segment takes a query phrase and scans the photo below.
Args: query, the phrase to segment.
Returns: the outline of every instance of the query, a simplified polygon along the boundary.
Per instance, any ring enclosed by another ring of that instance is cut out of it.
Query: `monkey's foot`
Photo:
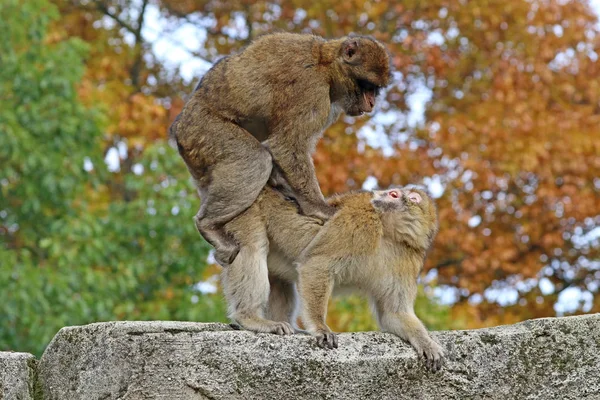
[[[274,333],[280,335],[291,335],[295,333],[293,328],[292,325],[286,322],[274,322],[273,325],[271,333]]]
[[[279,335],[290,335],[294,334],[294,328],[290,323],[282,321],[273,321],[256,316],[243,318],[239,317],[233,319],[240,325],[240,326],[247,330],[259,333],[271,333]]]
[[[239,246],[233,245],[234,246],[229,246],[225,248],[220,248],[215,250],[215,254],[214,255],[215,259],[221,266],[226,267],[233,263],[238,254],[240,250]]]
[[[443,365],[444,357],[444,351],[435,341],[431,340],[427,343],[420,344],[420,349],[415,346],[417,353],[420,356],[424,358],[425,365],[430,371],[435,372],[439,371]]]
[[[328,349],[338,348],[338,341],[337,336],[334,332],[328,331],[319,331],[313,335],[317,338],[317,345],[322,348],[330,348]]]
[[[264,320],[259,324],[251,324],[255,326],[249,326],[248,329],[256,332],[263,333],[271,333],[279,335],[290,335],[294,334],[294,329],[291,324],[281,321],[276,321]]]

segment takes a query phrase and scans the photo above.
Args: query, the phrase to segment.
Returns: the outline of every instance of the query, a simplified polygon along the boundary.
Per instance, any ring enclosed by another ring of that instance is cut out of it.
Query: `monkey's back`
[[[261,36],[241,52],[221,59],[206,73],[170,129],[170,134],[175,137],[181,154],[197,182],[204,180],[209,183],[210,168],[221,159],[246,159],[252,164],[255,153],[260,152],[248,137],[244,138],[248,133],[258,140],[256,146],[271,136],[272,131],[284,132],[285,137],[296,129],[294,121],[303,121],[305,131],[314,135],[308,142],[308,148],[313,148],[320,134],[339,114],[340,110],[331,108],[329,93],[329,84],[325,75],[319,68],[320,52],[326,40],[315,36],[283,33]],[[236,144],[238,137],[245,145]]]
[[[256,202],[247,213],[253,213],[263,216],[269,239],[273,243],[287,252],[287,256],[294,259],[311,243],[310,255],[316,255],[322,252],[329,254],[335,254],[341,257],[352,257],[363,255],[373,254],[378,250],[383,232],[381,218],[372,205],[370,192],[355,192],[337,196],[330,199],[329,203],[338,209],[332,218],[323,225],[313,218],[300,214],[294,202],[285,199],[274,189],[267,186],[262,192]]]
[[[277,190],[267,185],[262,191],[254,205],[237,219],[252,219],[261,223],[265,228],[271,244],[285,252],[287,257],[294,260],[315,240],[311,253],[318,253],[322,251],[344,257],[373,254],[378,249],[383,228],[380,217],[370,202],[371,196],[370,192],[356,192],[337,196],[330,200],[335,207],[339,209],[333,217],[323,225],[319,220],[300,214],[297,205],[292,201],[285,199]],[[242,226],[249,223],[240,224],[234,220],[227,226],[237,235],[244,234]]]
[[[220,113],[225,117],[238,121],[250,118],[271,118],[275,109],[294,98],[293,91],[288,91],[301,82],[304,89],[310,91],[312,80],[321,79],[319,75],[314,73],[319,55],[319,44],[325,41],[317,36],[286,33],[279,33],[262,36],[252,43],[241,52],[221,59],[204,76],[191,101],[197,105],[203,104]]]

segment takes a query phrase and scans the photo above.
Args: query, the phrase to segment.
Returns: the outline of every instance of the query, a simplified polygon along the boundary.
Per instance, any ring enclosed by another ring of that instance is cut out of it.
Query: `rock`
[[[35,366],[36,362],[35,357],[31,354],[27,353],[5,352],[0,352],[0,399],[5,400],[25,400],[34,399]]]
[[[233,330],[229,325],[174,322],[113,322],[63,328],[49,345],[39,364],[39,383],[46,399],[125,399],[437,399],[600,399],[600,314],[583,316],[532,320],[514,325],[468,331],[434,332],[433,336],[445,347],[448,359],[439,373],[427,372],[411,347],[395,335],[377,332],[349,333],[339,335],[339,350],[318,349],[313,338],[304,335],[280,336]]]

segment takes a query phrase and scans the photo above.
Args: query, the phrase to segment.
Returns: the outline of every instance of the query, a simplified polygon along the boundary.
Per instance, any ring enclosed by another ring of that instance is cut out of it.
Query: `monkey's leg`
[[[226,266],[232,263],[239,251],[239,244],[222,228],[225,224],[239,215],[252,205],[267,182],[271,173],[272,165],[272,158],[269,152],[255,139],[247,132],[233,124],[223,124],[224,131],[219,133],[221,141],[228,140],[236,146],[234,150],[222,151],[221,158],[211,169],[209,179],[198,180],[200,189],[202,203],[199,211],[195,217],[196,226],[201,235],[215,248],[215,258],[221,265]]]
[[[241,244],[239,255],[232,264],[223,269],[222,276],[223,289],[229,308],[229,316],[244,328],[255,332],[272,333],[283,335],[295,333],[293,328],[287,321],[272,321],[264,318],[264,312],[267,307],[270,292],[267,265],[268,242],[264,230],[255,229],[249,224],[245,224],[247,230],[240,234]],[[239,221],[235,219],[234,223]]]
[[[414,295],[410,289],[399,293],[387,294],[385,298],[373,298],[372,301],[378,323],[382,331],[393,333],[410,343],[417,353],[418,357],[424,357],[426,361],[426,366],[432,371],[437,371],[441,368],[443,361],[444,353],[440,345],[431,338],[425,327],[415,314],[413,309],[414,299],[416,296],[416,286],[414,292]]]
[[[298,297],[295,283],[278,277],[270,276],[270,292],[268,302],[268,306],[266,314],[267,318],[276,321],[284,321],[288,323],[296,330],[298,330],[296,322],[298,307]]]
[[[239,253],[239,245],[222,228],[223,224],[207,218],[208,213],[204,212],[201,209],[194,218],[194,221],[197,229],[204,239],[215,248],[215,258],[218,264],[225,267],[232,263]]]
[[[271,182],[275,184],[284,195],[294,198],[298,203],[303,214],[309,216],[325,220],[329,219],[334,214],[335,209],[326,203],[318,183],[308,143],[304,144],[300,143],[295,144],[296,148],[292,151],[289,150],[289,144],[281,139],[282,135],[275,135],[264,142],[264,143],[271,153],[276,164],[275,168],[276,172],[271,178]],[[285,180],[286,184],[282,184]]]
[[[302,306],[302,319],[305,329],[317,338],[317,343],[320,347],[337,348],[338,344],[337,337],[326,324],[327,305],[334,286],[334,282],[329,272],[330,270],[328,260],[321,257],[313,257],[306,260],[304,264],[299,267],[299,289]]]

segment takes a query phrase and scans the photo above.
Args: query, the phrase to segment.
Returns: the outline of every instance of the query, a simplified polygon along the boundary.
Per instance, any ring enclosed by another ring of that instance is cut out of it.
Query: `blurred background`
[[[510,323],[530,318],[600,311],[600,122],[599,1],[529,0],[323,1],[79,0],[2,0],[0,12],[0,349],[40,353],[62,326],[110,320],[162,320],[228,321],[209,247],[197,233],[192,220],[200,204],[185,165],[165,140],[168,127],[205,71],[221,57],[242,48],[260,34],[280,30],[337,37],[353,32],[371,35],[385,43],[393,56],[394,83],[383,95],[373,118],[342,118],[326,132],[313,158],[324,194],[421,182],[436,198],[440,214],[440,231],[421,279],[424,286],[417,303],[417,312],[430,329],[464,329]],[[357,297],[333,301],[328,318],[334,331],[375,329],[366,303]]]

